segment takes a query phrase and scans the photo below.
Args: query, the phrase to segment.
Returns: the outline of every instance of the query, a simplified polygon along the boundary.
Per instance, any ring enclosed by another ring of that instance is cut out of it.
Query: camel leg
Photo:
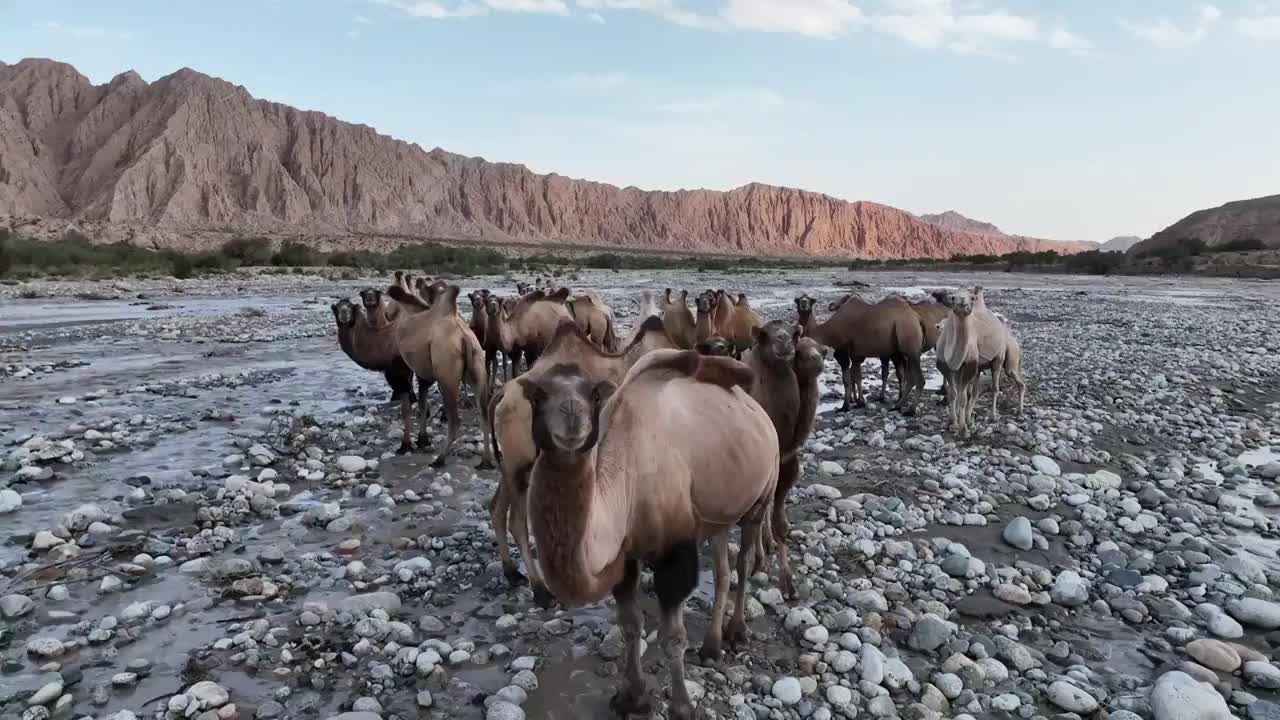
[[[409,395],[405,395],[400,398],[401,415],[403,430],[401,447],[397,450],[397,454],[410,454],[415,450],[412,442],[413,424],[413,398]],[[425,404],[425,398],[418,401]]]
[[[739,649],[746,645],[750,638],[745,619],[746,594],[749,583],[747,572],[747,553],[740,550],[737,563],[738,583],[736,591],[733,615],[725,632],[724,640],[732,649]],[[741,544],[742,548],[757,546],[763,534],[759,519],[743,522]]]
[[[887,403],[887,388],[888,376],[889,360],[885,358],[881,358],[881,379],[882,383],[877,401],[883,403]],[[897,371],[899,379],[901,376],[901,371],[895,361],[895,371]]]
[[[754,547],[754,560],[752,573],[756,573],[767,569],[768,558],[772,553],[772,538],[768,523],[770,519],[769,513],[765,512],[762,517],[766,527],[766,531],[756,533],[753,543],[749,547],[746,543],[746,536],[742,538],[743,548]]]
[[[432,384],[432,381],[419,377],[418,382],[419,412],[419,425],[417,439],[418,450],[426,450],[431,448],[432,443],[428,428],[430,419],[429,405],[426,399],[428,391]]]
[[[728,532],[723,532],[710,539],[713,564],[714,590],[714,600],[710,616],[710,624],[698,656],[704,661],[718,661],[722,655],[723,625],[729,588],[729,579]]]
[[[787,539],[789,528],[786,512],[786,499],[790,489],[795,483],[800,475],[799,459],[794,457],[780,464],[777,486],[771,510],[770,521],[772,539],[775,544],[774,550],[779,567],[779,579],[784,598],[793,602],[797,597],[789,564],[789,555],[787,547]]]
[[[852,388],[851,384],[850,365],[851,360],[847,352],[843,350],[835,350],[834,357],[840,369],[844,393],[844,402],[837,412],[846,412],[850,410],[851,406]]]
[[[900,380],[899,391],[899,401],[898,410],[905,416],[915,416],[915,389],[918,384],[923,384],[921,379],[918,383],[917,379],[923,377],[919,355],[903,355],[898,361],[903,365],[903,372]]]
[[[647,687],[641,671],[641,641],[643,634],[643,617],[636,598],[639,582],[639,562],[634,559],[627,559],[623,579],[612,591],[617,604],[617,619],[623,634],[626,659],[622,686],[610,700],[611,709],[624,718],[630,715],[648,715],[651,709]]]
[[[492,429],[490,425],[488,409],[490,402],[490,386],[486,370],[482,367],[473,367],[471,381],[476,397],[476,404],[479,410],[479,418],[482,437],[481,460],[476,469],[492,469],[494,465],[491,438]]]
[[[490,509],[490,517],[495,536],[498,553],[502,564],[504,575],[510,584],[515,585],[520,583],[524,578],[511,555],[508,538],[508,520],[511,509],[511,503],[505,488],[505,484],[500,481]]]
[[[862,383],[862,368],[865,358],[857,357],[853,357],[851,364],[852,377],[854,396],[854,407],[861,408],[865,407],[866,403]]]
[[[1017,410],[1017,415],[1020,416],[1023,414],[1026,389],[1025,381],[1020,371],[1008,374],[1018,393]]]
[[[442,401],[448,420],[448,435],[444,447],[435,460],[431,463],[431,467],[436,468],[443,467],[461,428],[459,402],[460,384],[460,378],[458,382],[439,382],[438,386],[441,392]]]
[[[547,589],[543,580],[529,540],[527,509],[527,491],[518,492],[511,505],[510,527],[525,563],[531,589],[536,603],[541,607],[548,608],[554,605],[554,597]],[[530,472],[524,469],[524,473]]]
[[[659,636],[665,654],[670,674],[670,705],[668,715],[669,720],[694,720],[694,709],[685,684],[684,655],[687,645],[687,634],[682,615],[684,603],[696,586],[698,579],[697,545],[693,541],[677,545],[664,557],[654,569],[654,591],[658,598],[662,616]]]
[[[1003,358],[1001,358],[998,364],[993,362],[992,369],[992,390],[993,394],[991,415],[993,420],[999,420],[998,402],[1000,390],[1000,376],[1003,363]]]

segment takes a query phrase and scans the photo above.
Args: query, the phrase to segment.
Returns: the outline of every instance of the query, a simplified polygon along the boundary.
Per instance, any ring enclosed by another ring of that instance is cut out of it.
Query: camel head
[[[695,349],[699,354],[706,356],[721,356],[725,357],[730,356],[734,348],[732,344],[725,338],[718,336],[712,336],[703,341],[696,344]]]
[[[485,301],[485,310],[488,316],[492,320],[498,320],[502,316],[504,299],[496,295],[490,295]]]
[[[961,317],[966,317],[972,313],[974,306],[974,297],[972,293],[965,289],[957,289],[959,290],[945,291],[946,296],[946,300],[940,299],[941,303],[952,310],[955,314]]]
[[[579,454],[589,452],[598,441],[600,411],[616,388],[610,381],[591,381],[573,364],[557,364],[545,375],[535,380],[522,377],[517,380],[531,406],[533,439],[540,452],[556,454]]]
[[[486,297],[479,291],[474,291],[468,295],[468,298],[474,311],[483,313],[487,312],[487,307]]]
[[[933,299],[944,306],[949,307],[952,292],[944,289],[937,289],[930,292]]]
[[[821,374],[824,368],[826,359],[831,352],[831,348],[822,344],[811,338],[806,337],[800,339],[796,345],[794,364],[795,370],[799,378],[814,378]]]
[[[377,310],[381,307],[383,294],[381,290],[370,288],[362,289],[359,294],[363,305],[366,311],[372,312]]]
[[[696,303],[697,311],[699,315],[705,315],[711,313],[715,303],[714,295],[704,293],[697,298]]]
[[[771,364],[780,363],[791,364],[795,357],[796,344],[800,338],[801,330],[797,325],[781,320],[775,320],[767,323],[763,326],[755,329],[754,333],[756,346],[766,362]]]
[[[354,323],[356,318],[357,310],[355,304],[351,302],[349,298],[343,298],[331,306],[337,325],[341,328],[350,328]]]
[[[735,304],[739,306],[743,306],[747,304],[747,297],[745,293],[740,292],[737,297]]]
[[[519,280],[516,284],[517,293],[522,296],[527,294],[533,290],[533,287],[528,283]]]
[[[801,318],[804,318],[811,314],[816,304],[816,300],[806,294],[797,297],[794,301],[798,312]]]
[[[672,288],[669,287],[664,290],[664,302],[668,305],[672,304]]]
[[[838,311],[841,307],[853,297],[852,293],[844,296],[838,300],[829,303],[828,308],[830,312]]]

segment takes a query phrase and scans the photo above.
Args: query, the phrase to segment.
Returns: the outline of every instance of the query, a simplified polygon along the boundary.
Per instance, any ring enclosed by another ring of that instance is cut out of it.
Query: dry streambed
[[[415,717],[512,719],[605,717],[623,646],[608,606],[548,612],[505,584],[485,511],[495,476],[477,471],[475,408],[457,462],[434,472],[427,456],[394,457],[396,422],[380,378],[354,367],[336,347],[327,302],[356,286],[313,285],[291,278],[238,293],[195,283],[177,296],[160,287],[109,289],[99,301],[7,301],[0,325],[0,717],[329,718]],[[911,419],[878,405],[845,415],[823,413],[805,459],[805,481],[793,496],[791,550],[802,600],[789,606],[767,577],[749,578],[753,647],[712,667],[690,662],[691,693],[712,718],[974,717],[1278,718],[1280,633],[1280,459],[1269,451],[1280,429],[1280,312],[1270,285],[1198,281],[863,275],[878,292],[981,282],[1023,341],[1031,390],[1025,417],[980,418],[974,441],[956,445],[932,399]],[[739,275],[598,273],[580,279],[627,313],[640,287],[742,288],[767,317],[791,317],[791,298],[805,290],[826,304],[851,277],[835,272]],[[709,601],[709,579],[690,600],[690,635],[703,634]],[[656,647],[645,656],[662,718],[665,673]]]

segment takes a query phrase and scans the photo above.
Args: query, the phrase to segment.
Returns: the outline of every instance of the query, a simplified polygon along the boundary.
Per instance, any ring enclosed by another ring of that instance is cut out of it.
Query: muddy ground
[[[442,471],[428,468],[432,455],[394,456],[400,433],[383,379],[356,366],[338,349],[329,303],[368,284],[292,276],[237,281],[62,283],[0,291],[0,717],[327,717],[353,710],[392,718],[607,718],[621,649],[610,606],[544,611],[502,578],[485,507],[495,487],[494,471],[477,471],[479,431],[471,405],[463,448]],[[751,577],[752,648],[706,667],[689,655],[689,677],[705,714],[718,718],[1013,717],[1278,717],[1280,498],[1276,497],[1280,395],[1280,285],[1245,281],[954,274],[849,273],[835,270],[724,275],[674,272],[580,273],[569,285],[599,290],[628,326],[641,288],[742,289],[767,319],[795,317],[791,299],[805,291],[825,305],[859,282],[866,297],[978,283],[1024,342],[1027,413],[990,419],[984,403],[973,440],[956,442],[932,397],[909,419],[880,404],[841,415],[836,366],[789,510],[800,601],[783,604],[765,575]],[[694,648],[705,631],[711,584],[705,576],[686,613]],[[655,689],[655,717],[665,717],[662,653],[654,642],[644,659]],[[463,285],[511,292],[509,278],[476,278]],[[1167,714],[1174,696],[1203,715]],[[866,392],[877,393],[879,368],[866,364]]]

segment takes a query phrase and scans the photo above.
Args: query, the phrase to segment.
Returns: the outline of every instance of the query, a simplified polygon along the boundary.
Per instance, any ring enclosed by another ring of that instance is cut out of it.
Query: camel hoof
[[[652,708],[647,691],[643,689],[637,692],[630,689],[617,691],[610,700],[609,705],[613,711],[624,718],[633,715],[649,715]]]
[[[694,706],[690,704],[677,704],[673,703],[669,706],[668,715],[669,720],[695,720],[697,717]]]
[[[836,409],[836,412],[841,413],[845,413],[850,411],[850,405],[846,400],[840,407]]]
[[[781,588],[784,598],[789,602],[795,602],[798,598],[798,594],[790,577],[783,577],[781,584]]]
[[[737,650],[744,648],[750,642],[750,632],[745,623],[741,623],[731,620],[725,629],[724,640],[730,648]]]
[[[483,459],[476,467],[476,469],[481,470],[489,470],[494,469],[495,465],[491,460],[487,459]]]
[[[698,654],[700,659],[706,664],[713,664],[719,661],[724,654],[719,644],[714,643],[708,638],[701,647]]]
[[[425,433],[417,435],[417,446],[425,450],[426,449],[430,449],[432,445],[431,436]]]
[[[439,455],[430,465],[430,467],[435,468],[441,468],[445,466],[447,458],[448,457],[444,455]]]
[[[414,451],[414,447],[412,443],[406,441],[402,443],[396,452],[397,455],[401,455],[412,454]]]
[[[504,567],[503,572],[506,579],[511,586],[519,586],[524,584],[526,579],[524,574],[515,566]]]
[[[555,598],[544,586],[538,585],[532,588],[535,602],[538,606],[544,609],[550,609],[554,607],[556,603]]]
[[[854,402],[853,407],[861,409],[866,407],[866,403],[864,399],[860,399]]]

